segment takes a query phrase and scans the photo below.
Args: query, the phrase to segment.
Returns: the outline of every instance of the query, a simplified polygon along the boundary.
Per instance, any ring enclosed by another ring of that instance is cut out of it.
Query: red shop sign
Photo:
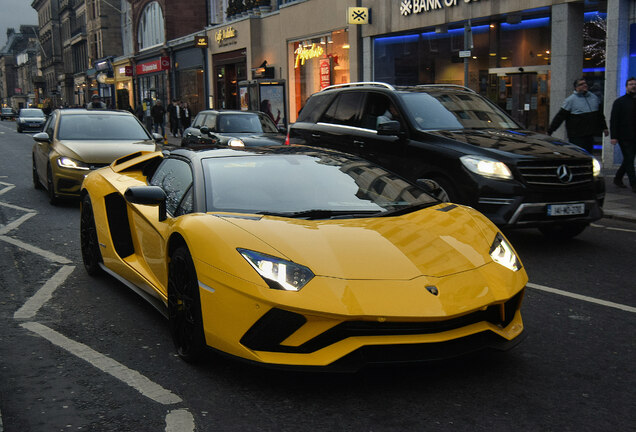
[[[149,62],[136,65],[136,71],[137,75],[152,73],[158,72],[170,69],[170,61],[169,57],[161,57],[160,59]]]
[[[319,64],[320,66],[320,88],[323,89],[331,85],[331,68],[330,59],[321,59]]]

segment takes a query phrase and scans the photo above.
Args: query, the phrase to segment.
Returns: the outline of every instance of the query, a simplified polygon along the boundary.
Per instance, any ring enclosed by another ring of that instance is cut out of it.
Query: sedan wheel
[[[36,190],[39,190],[43,188],[41,183],[40,183],[35,162],[33,158],[32,165],[33,185]]]
[[[59,203],[59,200],[55,192],[54,188],[54,184],[53,180],[51,167],[49,166],[47,170],[47,185],[49,200],[50,204],[55,205]]]
[[[206,347],[202,319],[198,281],[193,261],[187,248],[183,246],[175,251],[170,260],[168,286],[168,310],[170,331],[179,356],[185,361],[194,362],[202,358]]]
[[[82,258],[86,270],[89,275],[94,276],[99,275],[102,271],[100,265],[103,262],[99,246],[92,204],[88,194],[84,196],[81,205],[80,228],[80,238]]]

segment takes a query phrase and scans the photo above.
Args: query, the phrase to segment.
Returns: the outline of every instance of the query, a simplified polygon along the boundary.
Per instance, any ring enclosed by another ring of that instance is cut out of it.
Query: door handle
[[[321,138],[321,135],[317,133],[313,133],[311,134],[312,138],[317,139]]]
[[[357,146],[363,147],[365,143],[364,141],[355,140],[354,138],[353,143],[355,145],[359,145]]]

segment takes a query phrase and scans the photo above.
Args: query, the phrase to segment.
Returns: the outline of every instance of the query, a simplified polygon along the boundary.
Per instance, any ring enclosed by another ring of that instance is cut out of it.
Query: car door
[[[358,154],[357,138],[361,124],[360,112],[362,108],[364,97],[364,93],[360,91],[349,91],[345,92],[341,92],[333,101],[318,121],[312,131],[312,145],[333,149],[349,153]]]
[[[134,254],[126,258],[127,262],[154,284],[163,290],[167,289],[167,274],[166,257],[167,238],[169,234],[170,221],[159,221],[159,213],[156,206],[129,204],[134,207],[131,231],[137,246]],[[191,166],[186,160],[176,157],[165,159],[149,180],[150,185],[161,187],[166,194],[166,208],[168,219],[192,212],[193,177]]]
[[[44,126],[43,131],[49,135],[49,142],[43,142],[35,141],[34,146],[34,155],[33,155],[37,173],[41,183],[47,185],[47,172],[49,161],[49,155],[52,148],[55,137],[55,128],[58,116],[59,116],[57,111],[51,114]]]
[[[407,160],[406,132],[407,128],[404,118],[397,106],[386,93],[369,91],[365,93],[364,103],[361,115],[360,126],[352,141],[354,147],[352,151],[361,156],[393,171],[399,172],[400,168],[413,163],[413,161]],[[400,132],[392,135],[383,135],[378,133],[379,125],[391,121],[400,123]]]

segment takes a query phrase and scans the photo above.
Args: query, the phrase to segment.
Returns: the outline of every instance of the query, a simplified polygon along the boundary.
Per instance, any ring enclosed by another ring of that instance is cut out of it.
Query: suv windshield
[[[411,116],[417,128],[424,130],[446,130],[469,129],[516,129],[520,127],[503,112],[478,95],[465,92],[400,92],[406,110]]]
[[[67,140],[91,140],[95,141],[110,140],[149,140],[151,139],[141,125],[133,115],[125,115],[100,113],[100,114],[77,114],[61,116],[58,134],[58,139]]]

